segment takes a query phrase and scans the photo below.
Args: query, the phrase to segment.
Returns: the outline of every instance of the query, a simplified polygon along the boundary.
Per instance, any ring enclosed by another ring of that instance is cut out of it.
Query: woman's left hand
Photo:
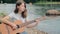
[[[44,16],[40,17],[42,18],[38,18],[35,20],[38,24],[40,20],[41,21],[42,21],[46,19],[46,17]]]
[[[40,19],[41,18],[38,18],[34,21],[37,23],[39,23]]]

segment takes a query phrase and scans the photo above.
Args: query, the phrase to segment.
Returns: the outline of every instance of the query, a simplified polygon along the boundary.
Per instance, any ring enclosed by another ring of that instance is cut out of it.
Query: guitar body
[[[7,34],[7,32],[6,25],[2,23],[1,25],[0,23],[0,34]]]
[[[0,26],[0,34],[19,34],[24,31],[25,27],[26,26],[32,23],[33,23],[37,22],[34,20],[24,23],[20,20],[16,20],[15,18],[11,18],[11,21],[15,21],[11,23],[13,23],[19,26],[16,28],[18,29],[14,30],[13,31],[12,27],[4,23],[1,23]],[[40,21],[46,18],[42,17],[41,19],[39,18],[36,20],[40,20]],[[20,26],[21,26],[21,27],[20,28]]]
[[[18,34],[22,32],[23,32],[25,27],[19,28],[15,30],[13,30],[10,26],[3,23],[1,24],[0,25],[0,32],[3,34]],[[18,20],[17,20],[13,22],[15,23],[14,24],[18,25],[22,24],[22,21]]]

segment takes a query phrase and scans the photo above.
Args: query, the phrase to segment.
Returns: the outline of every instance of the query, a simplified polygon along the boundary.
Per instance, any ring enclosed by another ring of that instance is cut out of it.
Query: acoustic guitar
[[[37,22],[35,20],[29,21],[31,22],[22,23],[22,21],[18,20],[14,20],[14,22],[13,23],[17,25],[17,27],[14,31],[12,28],[12,27],[7,24],[3,23],[0,24],[0,34],[19,34],[19,33],[24,31],[24,29],[27,25]],[[41,19],[37,18],[40,20],[44,20],[44,18]],[[12,20],[13,20],[13,19],[12,18]]]

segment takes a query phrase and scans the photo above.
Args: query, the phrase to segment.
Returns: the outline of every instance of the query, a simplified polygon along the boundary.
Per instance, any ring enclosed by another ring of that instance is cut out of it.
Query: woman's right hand
[[[13,23],[9,21],[10,17],[11,16],[7,16],[5,17],[2,19],[1,19],[3,23],[7,24],[7,25],[11,26],[11,28],[15,30],[16,28],[17,30],[17,28],[16,24]]]
[[[17,28],[16,24],[13,24],[12,27],[13,30],[17,29]]]

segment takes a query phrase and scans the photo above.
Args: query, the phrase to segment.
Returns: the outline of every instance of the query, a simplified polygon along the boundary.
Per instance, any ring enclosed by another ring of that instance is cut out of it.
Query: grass
[[[0,12],[0,17],[2,17],[6,15],[8,13],[2,12]]]
[[[60,2],[46,2],[48,1],[44,2],[38,1],[40,2],[33,3],[36,4],[60,4]]]

